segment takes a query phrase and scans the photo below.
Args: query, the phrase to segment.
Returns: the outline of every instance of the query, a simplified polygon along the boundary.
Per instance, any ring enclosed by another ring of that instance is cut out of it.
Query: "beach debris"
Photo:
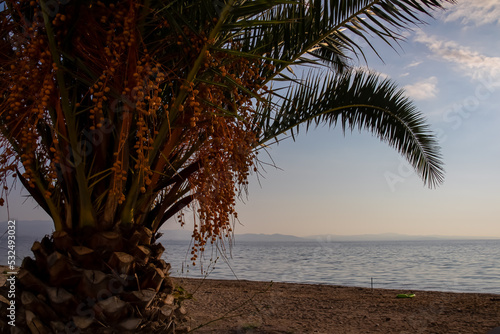
[[[415,294],[411,293],[406,293],[408,294],[399,294],[395,297],[398,298],[411,298],[415,297]]]

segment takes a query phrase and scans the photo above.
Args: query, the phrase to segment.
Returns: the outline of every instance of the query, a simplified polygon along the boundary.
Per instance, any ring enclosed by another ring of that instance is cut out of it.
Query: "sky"
[[[374,42],[383,62],[360,40],[356,41],[366,50],[367,64],[361,63],[396,82],[414,102],[426,117],[440,143],[446,172],[445,183],[436,189],[428,189],[396,151],[367,132],[347,133],[345,137],[340,129],[321,127],[300,133],[295,142],[290,139],[273,146],[268,151],[270,158],[260,155],[263,160],[274,161],[278,168],[266,167],[259,179],[254,175],[250,177],[249,195],[237,204],[239,220],[235,227],[235,233],[276,233],[306,236],[325,234],[345,235],[362,234],[397,233],[413,235],[440,235],[500,237],[500,41],[497,36],[500,29],[500,0],[462,0],[442,12],[435,12],[435,19],[426,18],[427,25],[416,27],[410,32],[405,32],[406,39],[396,51],[379,41]],[[49,220],[48,216],[31,200],[24,200],[20,186],[9,196],[10,216],[20,222],[24,220]],[[0,221],[7,220],[6,207],[0,207]],[[165,224],[167,229],[179,228],[173,220]]]

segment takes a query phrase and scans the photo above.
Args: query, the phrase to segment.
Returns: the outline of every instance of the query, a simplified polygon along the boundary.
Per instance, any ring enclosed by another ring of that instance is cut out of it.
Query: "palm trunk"
[[[19,333],[115,333],[119,332],[142,333],[182,333],[190,330],[183,324],[185,310],[181,309],[180,300],[175,298],[176,288],[169,275],[170,265],[161,258],[164,250],[163,246],[155,241],[155,237],[148,228],[134,226],[133,228],[102,232],[93,230],[77,236],[62,232],[55,232],[51,237],[45,236],[41,242],[35,242],[32,248],[35,259],[28,257],[24,259],[16,283],[16,327]],[[0,291],[7,298],[7,284]],[[6,313],[6,308],[2,308],[2,313]],[[6,314],[2,314],[2,319],[6,319]]]

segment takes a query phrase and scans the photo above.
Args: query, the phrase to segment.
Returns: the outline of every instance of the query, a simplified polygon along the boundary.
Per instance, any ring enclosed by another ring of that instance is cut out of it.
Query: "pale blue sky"
[[[428,234],[500,237],[500,42],[498,38],[500,27],[500,0],[463,0],[446,12],[438,13],[436,20],[427,19],[428,24],[409,33],[397,53],[381,43],[377,43],[385,64],[367,49],[368,66],[395,81],[408,92],[439,136],[446,169],[445,183],[437,189],[429,190],[407,166],[395,151],[369,134],[355,132],[344,137],[339,129],[320,128],[307,133],[301,132],[296,142],[288,140],[269,150],[280,171],[269,167],[259,183],[254,175],[251,179],[249,198],[237,207],[242,225],[236,224],[235,233],[281,233],[302,236],[320,234],[402,233],[416,235]],[[10,197],[10,215],[20,220],[47,219],[43,211],[35,209],[32,200],[20,205],[19,186]],[[6,220],[7,214],[5,207],[0,207],[0,217]],[[173,228],[175,224],[172,220],[166,227]]]
[[[378,42],[385,64],[368,51],[368,66],[398,82],[414,100],[439,136],[446,169],[445,183],[437,189],[431,190],[425,188],[419,178],[409,170],[396,152],[369,134],[356,132],[344,138],[340,129],[321,128],[298,137],[297,142],[284,142],[270,151],[275,162],[283,171],[268,169],[265,181],[251,183],[250,195],[245,205],[239,205],[241,225],[236,227],[236,233],[287,233],[301,236],[319,234],[403,233],[416,235],[429,234],[500,237],[500,42],[498,38],[500,27],[500,0],[463,0],[447,11],[437,14],[436,20],[427,19],[428,24],[408,33],[406,42],[401,43],[402,49],[397,53]]]

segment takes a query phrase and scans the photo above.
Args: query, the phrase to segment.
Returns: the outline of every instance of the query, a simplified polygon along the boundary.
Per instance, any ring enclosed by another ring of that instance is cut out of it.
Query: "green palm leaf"
[[[263,104],[255,124],[261,134],[259,144],[264,144],[288,132],[293,136],[299,132],[301,125],[305,125],[307,130],[311,125],[317,125],[325,123],[332,127],[340,124],[343,130],[366,129],[394,148],[406,158],[430,187],[434,187],[443,181],[443,172],[442,163],[439,153],[439,147],[423,116],[409,99],[404,96],[404,91],[399,89],[388,80],[382,80],[378,75],[358,70],[339,75],[330,75],[324,82],[324,77],[320,74],[309,74],[302,84],[292,87],[285,98],[281,101],[279,109],[275,110],[267,104]]]
[[[411,25],[422,22],[416,14],[430,15],[430,10],[441,7],[442,1],[429,0],[419,1],[408,0],[396,1],[365,0],[361,1],[337,1],[320,0],[316,1],[255,1],[254,10],[244,14],[240,9],[251,7],[244,1],[236,2],[227,23],[223,27],[226,31],[225,39],[218,40],[221,45],[229,38],[238,38],[245,44],[242,51],[272,54],[275,59],[294,61],[306,54],[313,55],[319,59],[332,63],[338,69],[344,66],[349,58],[349,52],[364,53],[352,37],[359,37],[371,45],[370,39],[374,36],[382,39],[392,46],[401,37],[397,31],[407,28]]]

